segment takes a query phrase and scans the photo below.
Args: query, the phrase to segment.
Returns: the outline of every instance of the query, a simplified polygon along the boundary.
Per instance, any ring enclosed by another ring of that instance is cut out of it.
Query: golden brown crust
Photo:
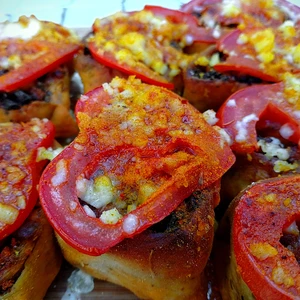
[[[132,239],[126,239],[106,253],[100,256],[91,256],[81,253],[69,246],[58,236],[58,240],[66,259],[72,264],[99,279],[106,280],[125,287],[142,299],[203,299],[207,292],[206,281],[204,277],[203,270],[207,262],[212,247],[214,216],[213,207],[219,192],[217,186],[204,191],[196,193],[182,204],[168,217],[163,221],[148,229]]]
[[[62,260],[62,256],[54,236],[53,231],[40,208],[38,208],[32,213],[37,215],[34,217],[39,219],[39,225],[41,226],[40,235],[37,239],[32,252],[26,261],[22,272],[12,287],[9,293],[0,296],[1,299],[36,300],[43,299],[50,285],[59,271]]]
[[[238,203],[238,195],[230,205],[222,219],[219,224],[218,229],[215,236],[212,253],[213,264],[216,276],[216,281],[221,295],[223,300],[242,299],[247,299],[251,300],[255,299],[250,290],[237,271],[238,266],[237,265],[235,255],[233,249],[232,238],[231,234],[232,228],[233,216],[235,208]]]
[[[48,74],[42,83],[43,87],[43,91],[46,95],[44,100],[33,101],[28,104],[22,106],[18,109],[13,109],[7,110],[3,108],[0,108],[0,123],[7,122],[27,122],[33,118],[37,118],[41,119],[46,118],[52,121],[56,130],[56,137],[74,137],[78,132],[78,127],[74,117],[70,114],[70,75],[67,66],[63,66]],[[32,89],[34,89],[33,85]]]
[[[217,110],[221,106],[223,102],[235,92],[240,89],[247,86],[247,84],[241,83],[235,81],[213,80],[208,80],[202,79],[189,75],[189,71],[184,72],[184,86],[183,97],[187,100],[200,111],[203,112],[209,109]]]
[[[129,76],[118,71],[107,67],[97,62],[89,55],[84,55],[82,52],[75,57],[74,62],[74,67],[80,76],[84,87],[84,94],[100,86],[104,83],[109,82],[116,76],[123,78],[125,78]]]

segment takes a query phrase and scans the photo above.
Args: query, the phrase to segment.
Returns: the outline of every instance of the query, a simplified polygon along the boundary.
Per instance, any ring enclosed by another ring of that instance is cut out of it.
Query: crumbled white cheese
[[[135,232],[139,224],[139,222],[137,216],[129,214],[124,218],[123,227],[124,232],[130,234]]]
[[[208,15],[203,15],[202,20],[203,24],[207,27],[210,28],[214,28],[216,25],[216,21],[207,14]],[[203,8],[202,9],[203,11]]]
[[[237,142],[241,142],[246,140],[248,136],[248,128],[247,130],[248,124],[252,121],[257,121],[259,120],[257,116],[256,115],[252,113],[252,114],[246,116],[241,120],[243,121],[237,121],[236,126],[235,126],[237,130],[238,131],[236,136],[235,139]]]
[[[122,216],[116,208],[112,208],[112,209],[105,211],[104,210],[100,216],[100,219],[103,223],[108,224],[116,224],[122,217]]]
[[[236,107],[236,100],[234,99],[229,99],[226,104],[226,106],[231,107]]]
[[[69,204],[69,206],[72,212],[73,210],[73,213],[76,209],[78,205],[78,202],[74,201],[70,201]]]
[[[112,182],[108,176],[99,176],[94,179],[89,180],[83,177],[79,177],[76,181],[77,196],[82,200],[94,207],[99,208],[103,207],[114,200],[114,192]]]
[[[235,17],[239,15],[241,11],[240,8],[240,1],[236,0],[223,0],[222,3],[222,8],[221,15],[223,15],[227,17]]]
[[[194,43],[194,39],[192,35],[188,34],[186,34],[185,37],[185,41],[187,45],[192,45]]]
[[[261,148],[261,149],[265,154],[265,156],[269,159],[273,159],[271,158],[276,157],[281,160],[286,160],[290,157],[290,153],[289,149],[285,149],[282,143],[276,138],[272,137],[271,140],[271,142],[267,142],[263,139],[259,140],[258,143],[258,144]]]
[[[8,69],[11,65],[11,64],[8,58],[6,57],[1,57],[0,60],[0,67],[4,69]]]
[[[213,126],[214,125],[218,122],[219,119],[216,116],[216,112],[214,110],[210,109],[211,110],[208,110],[204,112],[203,111],[203,116],[206,122],[211,125]]]
[[[12,38],[16,38],[20,39],[25,40],[31,39],[34,36],[39,32],[41,28],[41,24],[38,20],[34,18],[30,18],[28,24],[25,26],[19,23],[4,23],[0,24],[0,40],[2,40]]]
[[[107,83],[103,83],[102,86],[104,90],[105,91],[111,96],[115,95],[114,94],[114,89]]]
[[[283,22],[278,28],[279,30],[283,29],[287,27],[294,27],[295,25],[295,23],[294,22],[290,20],[287,20]]]
[[[294,131],[289,124],[284,124],[279,130],[280,135],[284,138],[287,139],[289,139],[294,133]]]
[[[67,164],[65,160],[63,159],[60,159],[56,165],[56,174],[51,178],[51,182],[54,187],[55,187],[65,182],[66,182],[67,178]]]
[[[96,215],[94,212],[88,205],[84,205],[83,208],[85,212],[88,216],[93,217],[94,217],[95,219]]]
[[[213,37],[217,39],[220,38],[221,34],[221,30],[219,24],[218,26],[214,26],[216,27],[214,28],[212,33]]]
[[[220,143],[221,148],[223,148],[225,144],[232,145],[233,142],[231,138],[227,132],[222,128],[218,126],[213,126],[214,129],[219,133],[221,138]]]

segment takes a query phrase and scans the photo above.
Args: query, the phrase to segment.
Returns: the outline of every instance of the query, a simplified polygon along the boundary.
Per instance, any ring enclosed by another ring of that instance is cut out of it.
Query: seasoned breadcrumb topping
[[[107,94],[106,102],[93,117],[84,112],[78,112],[77,117],[79,121],[80,134],[76,139],[76,149],[80,149],[79,145],[84,145],[88,142],[95,131],[95,139],[99,140],[99,147],[104,149],[118,146],[127,147],[134,146],[143,151],[143,149],[158,149],[163,145],[175,140],[190,141],[191,145],[199,145],[205,143],[202,139],[203,131],[211,130],[210,135],[214,135],[220,146],[225,147],[226,139],[219,131],[207,125],[205,118],[184,99],[165,89],[141,83],[141,81],[132,76],[127,80],[116,77],[111,82],[103,84],[103,94]],[[187,151],[179,148],[166,154],[157,161],[153,157],[153,166],[138,153],[129,155],[121,153],[117,155],[112,154],[111,164],[115,165],[110,167],[114,172],[108,171],[106,163],[98,162],[97,172],[89,179],[84,173],[78,177],[76,183],[77,194],[80,199],[95,209],[105,209],[106,213],[101,218],[109,223],[114,222],[119,218],[115,211],[110,209],[116,208],[124,215],[143,203],[153,194],[175,169],[188,164],[194,159],[193,150]],[[118,163],[126,161],[126,166],[119,176],[117,175]],[[188,186],[188,182],[178,183]],[[116,159],[116,165],[112,162]]]

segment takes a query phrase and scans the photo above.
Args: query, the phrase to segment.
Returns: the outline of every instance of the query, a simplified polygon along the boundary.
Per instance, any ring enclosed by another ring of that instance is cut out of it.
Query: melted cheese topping
[[[162,17],[158,17],[149,11],[144,10],[130,14],[120,12],[101,20],[97,19],[94,25],[97,29],[94,35],[88,40],[96,42],[99,54],[102,55],[111,53],[117,60],[121,64],[125,64],[136,69],[143,68],[144,64],[153,71],[169,80],[178,75],[185,66],[194,59],[194,55],[187,55],[182,52],[184,47],[193,43],[193,39],[188,30],[188,26],[183,23],[173,23]],[[177,47],[170,45],[175,42]],[[146,74],[148,77],[152,74]]]
[[[284,87],[284,95],[287,101],[291,104],[292,104],[295,110],[299,110],[300,108],[300,76],[289,74],[291,73],[285,73],[284,75],[283,73]]]
[[[294,69],[300,69],[300,49],[299,38],[295,35],[296,29],[291,21],[285,21],[278,29],[269,27],[270,28],[265,28],[245,31],[240,34],[236,43],[242,45],[245,56],[250,57],[249,50],[246,48],[249,47],[253,49],[255,53],[255,58],[262,63],[258,66],[265,72],[282,80],[286,72],[294,72]]]
[[[0,39],[1,43],[0,52],[0,68],[7,70],[16,69],[28,61],[32,61],[42,55],[49,50],[47,45],[42,45],[38,43],[34,43],[34,41],[45,41],[55,43],[61,42],[66,43],[79,43],[79,39],[73,31],[51,22],[46,22],[40,21],[33,16],[29,17],[21,16],[18,21],[14,23],[10,22],[0,23]]]
[[[41,22],[34,18],[30,18],[27,23],[13,23],[9,22],[0,24],[0,40],[8,39],[12,38],[17,39],[27,40],[32,38],[33,37],[37,34],[38,34],[42,27],[42,26]]]

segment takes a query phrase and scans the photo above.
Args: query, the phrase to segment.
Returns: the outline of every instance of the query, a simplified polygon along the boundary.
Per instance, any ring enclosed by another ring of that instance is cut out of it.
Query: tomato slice
[[[268,2],[262,0],[258,0],[254,2],[248,1],[236,1],[235,3],[218,0],[193,0],[182,5],[180,9],[184,12],[198,14],[200,22],[208,25],[213,24],[212,20],[216,23],[214,26],[219,25],[223,26],[234,25],[236,26],[241,25],[248,27],[264,27],[266,26],[277,27],[285,21],[290,20],[297,23],[297,16],[300,12],[300,8],[290,2],[283,0]]]
[[[280,30],[277,28],[250,28],[242,30],[237,29],[224,37],[218,42],[217,48],[227,56],[224,62],[217,63],[214,67],[217,71],[222,72],[234,71],[256,77],[266,81],[277,82],[281,80],[284,73],[289,72],[295,73],[300,71],[300,65],[297,58],[300,39],[296,34],[296,29],[291,26],[288,34],[284,29]]]
[[[80,130],[78,137],[49,164],[43,174],[40,183],[40,199],[48,218],[58,233],[68,244],[82,252],[92,255],[102,254],[125,238],[134,236],[165,217],[198,187],[203,188],[216,181],[234,163],[234,157],[228,145],[224,143],[217,131],[207,124],[198,111],[182,98],[166,89],[141,83],[141,81],[130,76],[128,80],[116,78],[111,82],[81,97],[77,105],[76,114]],[[98,192],[109,198],[108,202],[97,204],[90,200],[91,194],[86,192],[86,186],[90,186],[94,191],[100,179],[102,183]],[[103,216],[117,208],[118,212],[114,211],[119,217],[113,221],[108,220]],[[78,199],[85,202],[83,209]]]
[[[279,177],[259,182],[246,189],[244,193],[238,197],[236,206],[233,211],[233,221],[232,234],[234,254],[237,262],[237,270],[254,295],[255,299],[295,299],[300,297],[300,268],[294,253],[283,245],[280,241],[284,231],[288,230],[288,227],[299,220],[300,204],[300,175],[292,175],[294,176]]]
[[[71,60],[75,53],[79,51],[80,46],[75,44],[70,44],[54,43],[43,41],[35,41],[26,46],[28,52],[31,47],[33,52],[42,51],[35,58],[22,64],[21,66],[6,73],[0,76],[0,91],[9,92],[13,91],[19,88],[23,87],[32,82],[36,79],[53,70],[62,64],[66,62]]]
[[[213,44],[217,41],[213,36],[211,29],[202,28],[197,25],[197,20],[191,15],[178,11],[155,6],[145,6],[144,10],[135,12],[125,13],[118,13],[100,20],[96,20],[93,25],[94,35],[89,39],[88,46],[94,59],[104,65],[116,69],[129,75],[134,75],[147,83],[165,87],[169,89],[174,89],[173,79],[195,58],[195,55],[183,53],[186,47],[196,43]]]
[[[277,124],[283,137],[292,142],[299,144],[300,134],[300,120],[297,111],[297,105],[292,104],[293,97],[298,97],[297,91],[292,89],[289,85],[288,81],[267,85],[262,85],[252,86],[238,91],[229,97],[217,112],[217,116],[219,119],[218,125],[226,130],[231,137],[232,141],[232,149],[238,153],[250,153],[258,149],[257,140],[257,128],[266,128],[271,124]],[[294,96],[288,93],[294,90]],[[288,78],[293,78],[298,81],[294,76]]]
[[[95,42],[88,43],[88,47],[94,59],[100,63],[113,69],[115,69],[129,75],[135,75],[142,80],[147,83],[156,85],[164,87],[173,90],[174,88],[174,84],[167,81],[164,77],[157,74],[151,70],[144,64],[137,63],[134,68],[124,62],[124,63],[120,64],[113,54],[109,53],[105,53],[101,54],[100,53],[97,46]]]
[[[212,28],[199,27],[198,21],[196,17],[188,13],[182,11],[165,8],[160,6],[156,6],[146,5],[143,10],[151,11],[155,16],[165,17],[167,20],[177,24],[187,24],[189,28],[188,33],[189,38],[192,38],[193,43],[197,43],[202,42],[208,44],[215,44],[217,40],[214,36]]]
[[[1,123],[0,130],[1,137],[0,144],[1,157],[0,162],[1,167],[0,186],[0,205],[1,209],[0,218],[0,240],[1,240],[16,230],[22,224],[33,208],[38,198],[38,193],[36,187],[39,179],[41,168],[43,162],[36,163],[37,151],[39,147],[50,147],[54,140],[54,128],[51,122],[46,120],[33,119],[29,122],[20,124],[14,123]]]
[[[71,60],[76,52],[78,52],[80,48],[79,38],[69,30],[58,24],[51,22],[41,21],[33,16],[29,17],[21,16],[17,22],[8,22],[0,23],[0,35],[1,45],[0,52],[1,62],[0,91],[6,92],[10,92],[23,87],[31,83],[38,78],[51,71],[52,71],[60,65]]]

